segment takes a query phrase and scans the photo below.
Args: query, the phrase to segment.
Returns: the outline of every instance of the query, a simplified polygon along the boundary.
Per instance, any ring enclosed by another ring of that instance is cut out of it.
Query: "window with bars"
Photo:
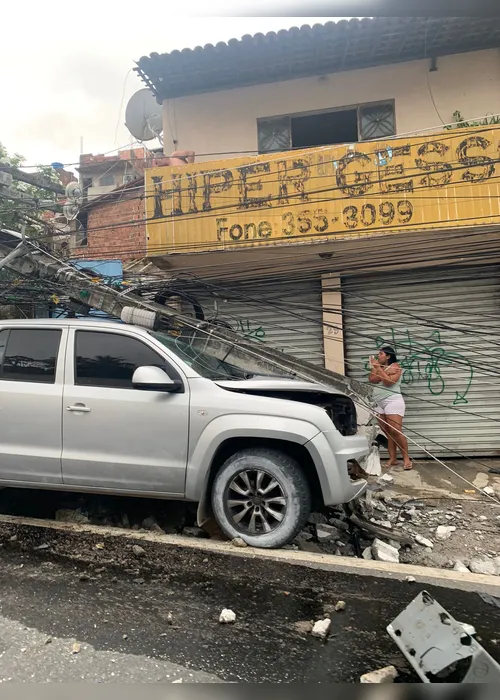
[[[314,114],[282,116],[278,117],[259,119],[257,124],[259,153],[279,152],[293,148],[304,148],[386,138],[395,135],[395,114],[393,102],[384,102]]]

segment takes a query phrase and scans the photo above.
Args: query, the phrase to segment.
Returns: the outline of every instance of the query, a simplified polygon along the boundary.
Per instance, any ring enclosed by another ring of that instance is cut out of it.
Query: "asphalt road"
[[[11,526],[0,531],[0,681],[117,682],[252,682],[358,682],[360,674],[392,663],[400,670],[401,680],[414,681],[404,660],[384,630],[386,626],[420,590],[407,582],[311,570],[283,563],[243,560],[144,543],[145,555],[137,559],[131,551],[132,544],[119,538],[103,539],[19,528],[14,532]],[[455,618],[475,624],[488,651],[498,657],[500,610],[483,602],[476,593],[427,588]],[[332,634],[326,643],[295,631],[293,623],[321,618],[326,609],[341,598],[347,602],[346,612],[333,614]],[[218,618],[223,607],[229,607],[238,614],[235,625],[220,625]],[[73,562],[67,558],[73,550]]]

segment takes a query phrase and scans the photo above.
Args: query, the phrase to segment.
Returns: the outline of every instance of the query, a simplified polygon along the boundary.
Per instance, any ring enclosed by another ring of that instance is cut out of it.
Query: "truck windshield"
[[[168,334],[160,332],[148,331],[152,336],[160,342],[204,378],[213,379],[246,379],[251,378],[253,374],[237,367],[225,361],[216,358],[191,346],[186,341]]]

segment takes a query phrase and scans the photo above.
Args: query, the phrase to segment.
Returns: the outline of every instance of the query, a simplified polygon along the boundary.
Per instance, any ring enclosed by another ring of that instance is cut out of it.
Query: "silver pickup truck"
[[[193,349],[189,344],[170,335],[124,324],[87,320],[48,320],[0,321],[0,485],[188,500],[198,502],[198,521],[201,525],[212,513],[228,538],[242,537],[250,546],[277,548],[291,541],[303,527],[313,504],[334,505],[352,501],[364,492],[367,482],[350,480],[348,462],[362,458],[369,450],[365,437],[357,433],[355,405],[347,396],[316,384],[278,377],[254,377],[227,363]]]

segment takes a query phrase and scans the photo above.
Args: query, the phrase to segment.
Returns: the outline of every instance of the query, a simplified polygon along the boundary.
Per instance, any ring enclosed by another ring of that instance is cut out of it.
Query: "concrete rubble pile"
[[[359,557],[364,559],[390,563],[403,563],[445,568],[461,573],[469,572],[500,576],[500,518],[494,506],[487,503],[481,505],[489,515],[478,514],[474,509],[478,504],[466,501],[443,502],[438,499],[416,500],[394,492],[388,478],[380,478],[375,486],[371,486],[366,495],[353,507],[335,507],[312,513],[299,535],[286,549],[345,557]],[[56,512],[56,520],[112,526],[139,531],[147,531],[161,535],[168,534],[225,540],[215,523],[210,522],[201,529],[194,524],[194,515],[185,504],[172,503],[164,504],[157,513],[125,513],[101,506],[97,505],[89,508],[63,509]],[[228,545],[236,547],[247,547],[243,534]]]
[[[377,489],[368,491],[366,497],[359,502],[361,513],[354,519],[347,508],[335,508],[323,513],[313,513],[305,527],[290,548],[297,550],[340,556],[357,556],[367,560],[375,560],[384,562],[416,564],[450,569],[460,573],[469,572],[500,576],[500,518],[493,507],[490,517],[469,511],[475,504],[464,501],[465,506],[455,501],[443,507],[441,502],[417,500],[385,490],[390,484],[390,479],[379,479]],[[479,525],[488,526],[488,530],[474,530],[477,546],[462,541],[474,529]],[[461,553],[456,557],[455,549]]]

